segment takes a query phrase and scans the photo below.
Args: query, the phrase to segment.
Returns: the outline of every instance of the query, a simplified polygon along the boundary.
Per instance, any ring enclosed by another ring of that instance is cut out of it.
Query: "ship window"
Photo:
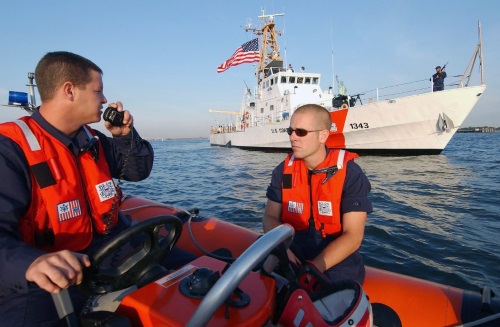
[[[311,78],[310,77],[306,77],[305,80],[305,84],[310,84],[311,82]]]
[[[278,77],[276,77],[274,78],[275,84],[278,84]]]
[[[264,113],[264,108],[261,108],[260,111],[260,113]]]
[[[265,87],[268,88],[269,86],[269,80],[267,80],[265,84]]]
[[[274,105],[270,105],[270,111],[273,111],[274,109]]]
[[[319,82],[319,78],[315,77],[314,79],[313,77],[313,84],[318,84]]]
[[[286,83],[286,76],[282,76],[281,79],[281,83]]]
[[[298,84],[302,84],[303,82],[303,77],[297,77],[297,82]]]
[[[274,85],[274,79],[271,79],[270,81],[270,85]]]
[[[294,76],[290,76],[289,79],[289,83],[295,83],[295,77]]]

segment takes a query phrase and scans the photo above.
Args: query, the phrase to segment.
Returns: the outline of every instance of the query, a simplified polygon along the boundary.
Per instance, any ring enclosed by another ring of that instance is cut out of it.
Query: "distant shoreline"
[[[198,140],[196,139],[203,140],[207,140],[210,138],[206,137],[194,137],[188,138],[190,137],[178,138],[149,138],[145,137],[144,139],[150,141],[162,141],[179,140]]]
[[[457,133],[488,133],[499,132],[500,130],[500,128],[490,127],[485,127],[487,126],[483,127],[473,127],[459,128],[457,131]]]

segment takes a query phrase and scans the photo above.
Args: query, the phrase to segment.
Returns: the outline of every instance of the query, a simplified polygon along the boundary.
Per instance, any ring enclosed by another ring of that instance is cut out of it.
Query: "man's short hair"
[[[91,71],[95,71],[102,74],[102,70],[93,62],[79,55],[70,52],[60,51],[47,53],[39,62],[35,70],[35,77],[41,100],[46,101],[52,99],[58,87],[68,81],[81,88],[91,81]]]
[[[330,114],[327,109],[319,105],[315,104],[306,104],[299,107],[294,111],[293,115],[297,113],[298,114],[313,113],[317,119],[317,124],[318,128],[329,130],[331,129],[332,122]]]

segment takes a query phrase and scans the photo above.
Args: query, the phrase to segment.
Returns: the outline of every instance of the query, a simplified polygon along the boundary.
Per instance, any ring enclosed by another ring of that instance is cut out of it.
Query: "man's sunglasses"
[[[293,129],[290,127],[289,126],[286,130],[287,134],[291,136],[294,131],[298,137],[302,137],[306,136],[309,132],[313,132],[322,131],[320,130],[313,130],[309,131],[304,129],[299,128],[295,129]]]

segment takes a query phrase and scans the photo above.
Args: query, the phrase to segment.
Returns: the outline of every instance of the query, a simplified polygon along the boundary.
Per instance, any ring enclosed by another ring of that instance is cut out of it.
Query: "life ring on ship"
[[[245,113],[245,118],[247,121],[250,117],[250,115],[248,111]]]
[[[343,103],[341,106],[341,109],[348,109],[348,107],[347,103]]]

